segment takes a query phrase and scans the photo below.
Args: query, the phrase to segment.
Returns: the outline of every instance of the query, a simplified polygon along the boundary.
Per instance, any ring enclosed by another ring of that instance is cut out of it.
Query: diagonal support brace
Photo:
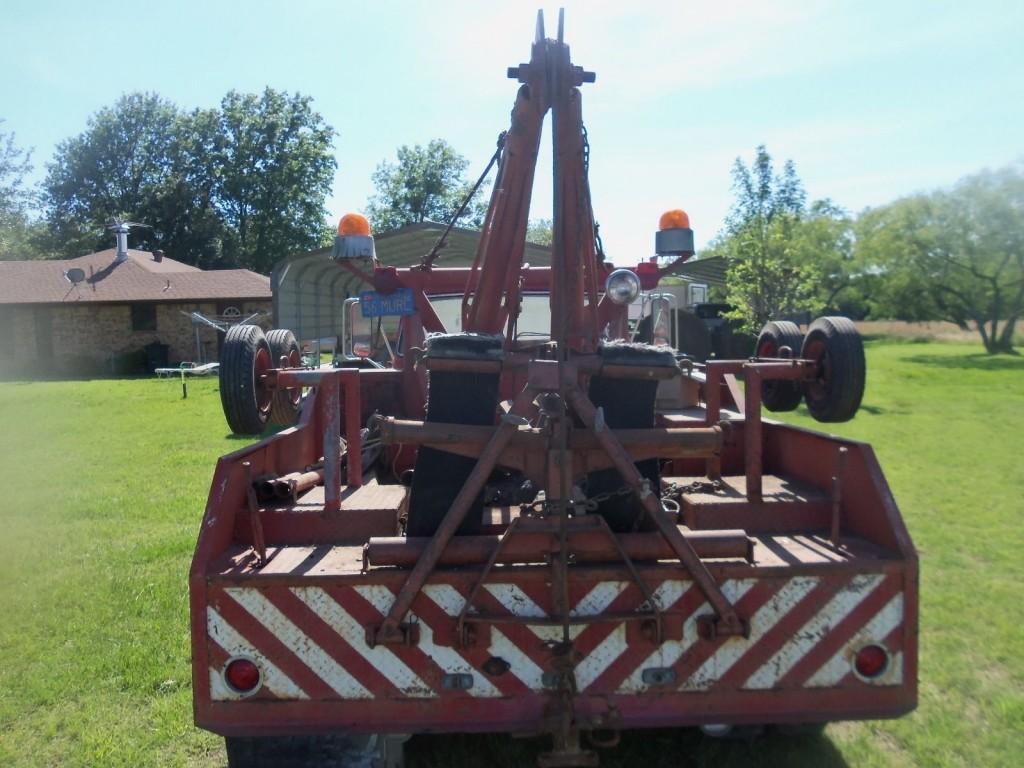
[[[500,425],[484,448],[475,466],[442,521],[423,554],[409,574],[389,612],[374,634],[373,639],[375,643],[403,644],[407,642],[407,633],[402,626],[402,621],[428,578],[435,568],[440,557],[459,527],[498,461],[524,420],[523,416],[534,396],[533,390],[528,385],[517,397],[510,412],[502,417]]]
[[[585,426],[593,430],[598,442],[608,455],[625,481],[636,493],[648,516],[694,579],[700,589],[717,614],[714,630],[715,635],[735,635],[746,634],[747,629],[734,608],[700,558],[673,522],[669,521],[663,513],[659,496],[650,489],[648,483],[637,469],[631,457],[604,422],[603,415],[577,386],[572,386],[566,393],[570,404]]]

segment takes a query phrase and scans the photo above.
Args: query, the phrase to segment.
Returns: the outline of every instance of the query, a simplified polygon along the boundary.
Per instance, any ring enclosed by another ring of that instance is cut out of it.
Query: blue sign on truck
[[[363,318],[370,318],[386,316],[400,316],[411,315],[415,313],[415,301],[413,292],[411,288],[401,288],[390,294],[384,294],[377,291],[364,291],[360,293],[360,302],[361,310]]]

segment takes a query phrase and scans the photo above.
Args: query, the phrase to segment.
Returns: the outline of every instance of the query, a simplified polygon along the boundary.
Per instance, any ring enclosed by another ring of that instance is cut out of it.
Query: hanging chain
[[[589,169],[590,153],[591,149],[587,130],[585,125],[581,125],[582,130],[584,174],[587,180],[588,188],[589,186]],[[594,236],[596,252],[601,262],[606,262],[606,258],[600,234],[600,226],[595,219],[594,226]]]

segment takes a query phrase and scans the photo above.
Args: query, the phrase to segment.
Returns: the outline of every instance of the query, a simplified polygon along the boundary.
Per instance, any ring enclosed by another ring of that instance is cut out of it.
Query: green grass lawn
[[[0,383],[0,488],[5,489],[0,518],[0,766],[215,766],[225,764],[220,740],[192,727],[186,573],[215,458],[244,444],[227,435],[215,381],[190,380],[188,400],[182,400],[177,380]],[[1024,358],[984,356],[978,346],[961,344],[869,343],[869,387],[860,416],[835,431],[873,443],[921,554],[921,691],[919,711],[899,721],[832,725],[823,737],[777,738],[751,743],[707,743],[688,731],[626,734],[622,746],[603,755],[604,766],[875,765],[1018,765],[1024,758],[1024,597]],[[498,737],[430,737],[410,742],[411,766],[528,766],[541,744]],[[797,412],[792,421],[811,425],[806,413]]]

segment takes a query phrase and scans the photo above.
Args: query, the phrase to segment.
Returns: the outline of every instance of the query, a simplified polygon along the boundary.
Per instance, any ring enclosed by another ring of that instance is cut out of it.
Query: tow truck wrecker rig
[[[546,39],[541,16],[529,61],[508,71],[520,83],[475,261],[470,268],[435,268],[432,257],[404,270],[378,264],[364,218],[344,216],[333,252],[340,268],[358,272],[373,289],[364,309],[399,314],[390,366],[302,368],[292,334],[239,325],[227,336],[220,369],[221,394],[229,424],[238,432],[259,433],[269,419],[297,424],[218,461],[190,574],[196,724],[226,736],[230,766],[297,764],[399,765],[405,735],[432,732],[548,732],[554,741],[541,766],[596,766],[598,748],[627,728],[702,726],[709,732],[743,724],[807,724],[902,715],[916,704],[918,571],[916,554],[873,451],[864,444],[763,419],[761,409],[790,410],[803,401],[821,422],[852,419],[864,390],[864,349],[850,321],[821,317],[803,335],[790,323],[768,323],[751,358],[693,363],[669,347],[630,342],[626,305],[673,268],[649,262],[618,271],[598,255],[588,182],[580,88],[595,76],[572,63],[561,33]],[[524,266],[522,256],[542,122],[552,112],[554,194],[551,267]],[[693,233],[682,210],[663,215],[655,246],[663,264],[693,256]],[[544,337],[516,331],[524,295],[547,294],[551,327]],[[431,301],[460,295],[462,333],[448,333]]]

